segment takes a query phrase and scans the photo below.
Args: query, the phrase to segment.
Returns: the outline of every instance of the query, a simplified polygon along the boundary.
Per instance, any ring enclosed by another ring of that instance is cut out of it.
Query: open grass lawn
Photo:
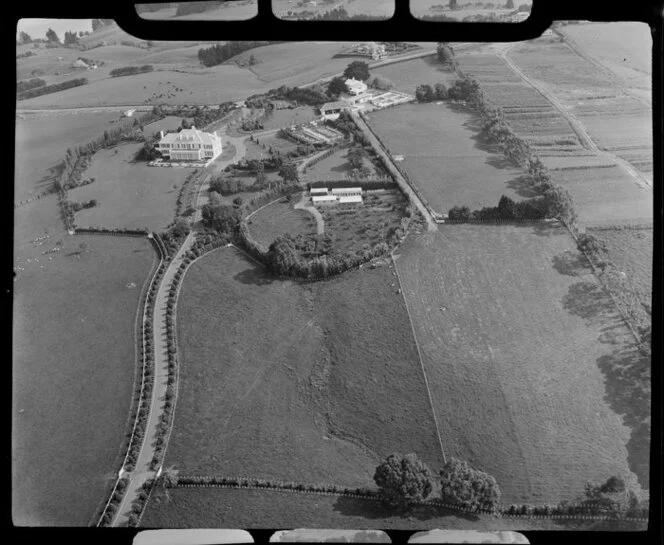
[[[93,184],[74,189],[69,192],[70,200],[81,202],[96,198],[99,202],[98,206],[77,212],[75,220],[78,227],[134,228],[148,227],[151,231],[163,229],[172,221],[179,190],[187,175],[193,172],[192,168],[149,167],[145,162],[132,162],[135,155],[143,145],[139,143],[129,143],[96,152],[90,167],[84,172],[84,178],[97,178]]]
[[[496,477],[506,502],[552,503],[581,496],[586,481],[602,482],[612,475],[622,475],[632,486],[648,487],[649,419],[649,362],[638,355],[634,340],[613,304],[598,283],[566,230],[555,224],[528,225],[445,225],[436,233],[411,240],[401,247],[396,265],[420,345],[447,455],[461,458]]]
[[[653,228],[625,228],[623,229],[591,229],[587,231],[602,240],[606,243],[608,251],[608,259],[614,263],[619,269],[627,274],[633,286],[639,295],[643,304],[651,305],[653,259]]]
[[[344,205],[318,206],[325,223],[325,234],[332,238],[332,251],[341,253],[348,252],[354,253],[362,250],[366,245],[373,246],[378,243],[386,240],[387,232],[393,227],[399,227],[401,218],[404,217],[404,210],[408,203],[406,199],[399,190],[391,190],[384,193],[377,193],[373,196],[363,195],[363,204],[359,205],[350,204]]]
[[[346,173],[353,169],[347,161],[348,149],[342,149],[336,151],[331,155],[311,166],[306,168],[306,174],[309,180],[337,180],[344,179]],[[366,162],[367,166],[370,163]]]
[[[299,199],[299,195],[295,194],[291,202],[281,201],[272,204],[259,211],[248,220],[249,231],[253,239],[267,248],[279,236],[286,233],[293,235],[316,236],[316,224],[314,216],[305,210],[292,208]]]
[[[494,152],[478,138],[478,118],[466,109],[451,104],[406,104],[387,110],[375,112],[369,115],[370,124],[393,155],[404,155],[404,160],[400,164],[411,180],[420,190],[431,206],[440,213],[447,213],[450,208],[456,205],[468,205],[471,209],[497,205],[500,196],[504,194],[514,198],[520,198],[520,179],[522,172],[506,161],[501,153]]]
[[[59,165],[66,153],[67,148],[84,143],[103,134],[104,130],[115,128],[120,125],[110,123],[119,117],[121,111],[116,112],[92,113],[91,112],[68,114],[58,113],[21,115],[16,121],[15,190],[14,200],[18,202],[30,197],[31,191],[35,194],[44,192],[52,185],[50,169]]]
[[[621,225],[633,223],[639,224],[652,222],[652,211],[653,201],[652,193],[640,188],[626,171],[620,165],[607,168],[582,168],[558,170],[551,172],[553,180],[567,188],[571,193],[577,213],[581,222],[589,226],[606,225]]]
[[[151,137],[156,133],[161,131],[168,132],[175,132],[182,124],[183,118],[175,116],[166,116],[165,118],[146,125],[143,128],[143,132],[146,136]],[[192,121],[191,117],[186,119]]]
[[[175,464],[183,474],[253,475],[258,477],[362,485],[370,482],[377,458],[354,443],[331,436],[314,404],[312,374],[324,352],[324,336],[310,294],[297,283],[275,281],[235,249],[220,249],[202,258],[187,273],[178,304],[178,336],[181,366],[180,385],[174,428],[167,454],[167,465]]]
[[[18,525],[86,526],[97,508],[106,500],[122,458],[120,448],[124,436],[135,375],[135,319],[140,292],[155,261],[155,253],[146,240],[98,236],[68,236],[62,232],[55,196],[18,209],[16,216],[15,259],[17,278],[14,285],[12,391],[12,484],[13,522]],[[53,248],[58,240],[62,241],[61,252],[43,255],[43,251]],[[30,242],[46,232],[51,236],[40,244]]]
[[[416,87],[421,84],[427,84],[434,85],[437,83],[442,83],[448,87],[453,85],[458,77],[452,72],[445,68],[438,62],[435,53],[430,57],[425,57],[378,67],[371,71],[372,75],[380,75],[390,80],[394,85],[394,89],[400,91],[414,95]],[[349,61],[353,59],[345,59]]]

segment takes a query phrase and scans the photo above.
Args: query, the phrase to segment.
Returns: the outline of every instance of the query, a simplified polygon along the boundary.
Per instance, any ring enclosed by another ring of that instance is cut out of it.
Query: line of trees
[[[89,80],[86,78],[76,78],[74,79],[55,84],[45,85],[35,87],[17,94],[17,100],[23,100],[57,92],[79,86],[87,84]]]
[[[33,79],[18,81],[17,84],[17,93],[21,93],[35,88],[42,87],[46,85],[46,81],[42,79],[38,78],[31,78]]]
[[[143,65],[141,66],[128,66],[112,69],[109,73],[112,77],[116,77],[133,75],[151,72],[155,69],[153,65]]]

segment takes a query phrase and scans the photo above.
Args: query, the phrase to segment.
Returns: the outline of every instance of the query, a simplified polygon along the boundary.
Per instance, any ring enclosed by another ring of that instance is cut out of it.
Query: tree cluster
[[[274,44],[283,43],[279,41],[229,41],[223,44],[216,44],[207,48],[201,48],[198,52],[198,59],[204,66],[209,67],[220,64],[237,55],[243,52],[257,47]]]
[[[346,67],[343,73],[343,79],[349,79],[353,78],[360,81],[365,81],[370,78],[369,66],[367,62],[361,61],[353,61]]]
[[[46,85],[46,81],[42,79],[38,78],[33,78],[33,79],[18,81],[17,84],[17,93],[21,93],[35,88],[42,87]]]
[[[465,462],[452,458],[444,465],[437,478],[429,468],[413,454],[404,455],[392,454],[376,468],[374,479],[379,488],[381,498],[387,504],[394,507],[406,507],[410,504],[426,500],[438,487],[440,499],[444,502],[451,503],[468,509],[492,511],[497,509],[501,494],[496,480],[486,473],[472,468]]]
[[[78,45],[79,43],[79,37],[75,31],[65,31],[64,38],[64,44],[65,46],[69,46]]]
[[[394,86],[393,82],[387,78],[379,75],[372,75],[366,82],[368,86],[376,89],[386,91],[392,89]]]
[[[422,102],[443,101],[449,98],[448,90],[443,83],[436,83],[433,87],[428,84],[422,84],[417,86],[415,95],[418,102]]]
[[[327,94],[330,98],[337,99],[340,95],[349,93],[349,89],[347,86],[343,77],[334,77],[329,83],[327,89]]]
[[[128,66],[112,69],[109,73],[112,77],[116,77],[133,75],[151,72],[155,69],[153,65],[143,65],[141,66]]]
[[[23,100],[57,92],[79,86],[87,84],[89,80],[86,78],[78,78],[55,84],[45,85],[35,87],[17,94],[17,100]]]

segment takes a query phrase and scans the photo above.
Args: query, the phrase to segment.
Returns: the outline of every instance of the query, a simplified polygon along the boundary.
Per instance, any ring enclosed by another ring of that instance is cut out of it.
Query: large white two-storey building
[[[165,134],[161,130],[161,138],[156,149],[161,153],[164,158],[174,161],[203,161],[212,160],[222,153],[222,144],[221,137],[217,135],[216,131],[212,133],[203,132],[193,127],[189,129],[184,129],[178,133],[171,133]]]

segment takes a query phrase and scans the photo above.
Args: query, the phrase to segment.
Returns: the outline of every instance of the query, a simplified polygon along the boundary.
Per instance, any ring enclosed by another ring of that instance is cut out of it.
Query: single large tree
[[[454,58],[454,54],[452,48],[446,43],[439,43],[437,47],[437,57],[440,62],[445,63],[451,63]]]
[[[457,0],[450,0],[449,3],[449,9],[452,10],[456,10],[458,6],[457,4]]]
[[[347,154],[347,160],[353,169],[361,169],[364,165],[364,160],[367,156],[366,151],[361,147],[354,147],[349,150]]]
[[[419,102],[430,102],[436,99],[436,95],[432,86],[427,84],[422,84],[417,86],[415,94],[416,98]]]
[[[374,480],[380,490],[381,496],[384,502],[390,505],[403,507],[413,502],[425,500],[431,493],[433,489],[433,474],[429,468],[413,454],[403,455],[396,453],[389,456],[375,469]]]
[[[369,69],[369,65],[365,62],[361,61],[352,61],[346,68],[343,73],[344,78],[353,78],[357,80],[364,81],[368,79],[370,75]]]
[[[299,177],[296,165],[292,162],[288,162],[283,164],[278,173],[282,178],[285,182],[299,182]]]
[[[32,37],[31,39],[30,35],[23,31],[19,31],[19,40],[21,44],[27,44],[32,42]]]
[[[327,91],[328,96],[333,97],[337,97],[344,93],[348,93],[349,91],[344,78],[340,77],[335,77],[330,81],[328,86]]]
[[[482,509],[491,511],[496,510],[501,494],[496,479],[486,473],[472,468],[464,462],[451,457],[440,472],[441,499],[446,502],[457,504],[465,507]]]
[[[49,42],[60,43],[60,40],[56,32],[51,28],[49,28],[46,33],[46,40]]]
[[[506,9],[514,9],[514,0],[507,0],[505,6]]]

